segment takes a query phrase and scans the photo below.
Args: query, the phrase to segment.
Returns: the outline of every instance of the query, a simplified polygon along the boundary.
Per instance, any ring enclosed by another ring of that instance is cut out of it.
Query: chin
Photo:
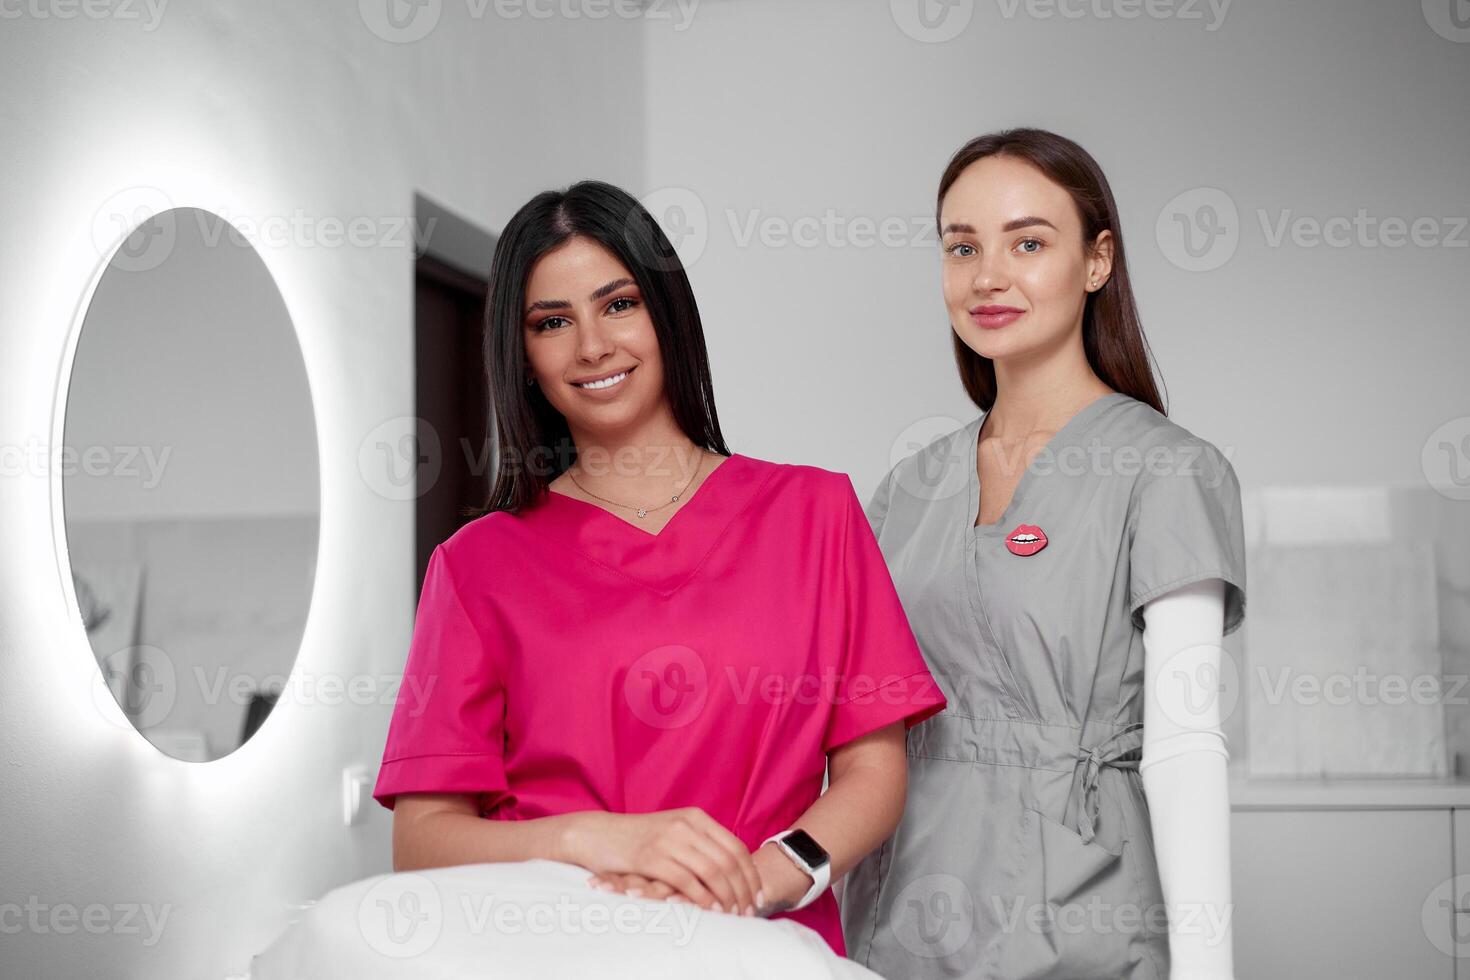
[[[590,410],[583,408],[577,420],[580,427],[589,432],[612,432],[621,430],[644,416],[643,406],[618,404],[594,407]]]
[[[1008,338],[992,335],[992,331],[982,331],[980,327],[973,327],[960,333],[960,337],[967,347],[979,356],[993,360],[1009,356],[1016,352],[1014,343],[1008,342]]]
[[[975,326],[960,335],[969,348],[980,356],[995,361],[1010,359],[1022,360],[1031,357],[1041,355],[1056,348],[1065,338],[1038,338],[1033,331],[1026,334],[1012,333],[1016,325],[1010,325],[997,331],[983,331]]]

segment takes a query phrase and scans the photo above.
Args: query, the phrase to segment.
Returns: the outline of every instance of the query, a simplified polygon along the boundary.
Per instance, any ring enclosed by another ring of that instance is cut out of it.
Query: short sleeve
[[[481,811],[485,813],[511,798],[503,762],[505,695],[498,663],[464,606],[443,544],[431,554],[417,610],[411,643],[386,742],[384,754],[373,795],[380,804],[393,810],[396,794],[409,792],[482,794]]]
[[[881,535],[881,529],[888,510],[891,492],[891,484],[894,470],[890,469],[872,496],[865,510],[865,515],[876,538]]]
[[[843,531],[841,537],[841,651],[829,718],[823,740],[823,752],[829,752],[846,742],[903,719],[908,729],[942,710],[947,702],[931,673],[914,636],[882,554],[849,477],[842,476]]]
[[[1145,452],[1144,465],[1134,489],[1130,508],[1129,581],[1129,608],[1135,628],[1144,629],[1143,606],[1151,600],[1186,585],[1217,577],[1225,582],[1224,635],[1240,627],[1245,615],[1245,548],[1239,483],[1231,463],[1210,443],[1196,438],[1156,452],[1153,462]]]

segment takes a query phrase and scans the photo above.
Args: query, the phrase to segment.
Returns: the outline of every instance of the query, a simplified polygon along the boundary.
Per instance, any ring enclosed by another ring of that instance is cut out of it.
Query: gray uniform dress
[[[1167,923],[1138,763],[1142,741],[1144,655],[1141,608],[1147,601],[1186,584],[1216,577],[1226,581],[1225,633],[1243,622],[1245,569],[1239,486],[1232,466],[1219,450],[1127,394],[1111,393],[1088,404],[1061,428],[1025,471],[1000,522],[978,527],[977,440],[985,415],[897,463],[876,493],[867,511],[921,649],[949,701],[946,710],[908,731],[909,790],[903,819],[895,833],[848,874],[841,904],[849,957],[894,980],[930,977],[1168,980]]]

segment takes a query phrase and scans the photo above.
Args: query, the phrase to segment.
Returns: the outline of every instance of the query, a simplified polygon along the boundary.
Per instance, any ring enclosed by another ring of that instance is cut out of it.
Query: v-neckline
[[[643,537],[653,540],[661,540],[672,530],[686,512],[703,502],[712,482],[716,482],[716,494],[719,474],[730,466],[740,454],[732,452],[714,468],[683,502],[659,531],[650,531],[597,504],[547,488],[547,496],[550,500],[568,502],[576,506],[593,510]]]
[[[985,419],[990,414],[988,409],[972,423],[973,431],[968,436],[968,451],[967,480],[969,501],[966,518],[967,535],[1009,535],[1014,512],[1023,501],[1032,481],[1031,465],[1027,464],[1000,517],[994,523],[974,524],[978,516],[981,490],[978,472],[978,443]],[[1124,393],[1115,391],[1100,396],[1079,409],[1055,432],[1033,459],[1058,449],[1084,425],[1116,399],[1132,397]]]
[[[691,580],[727,531],[756,500],[780,470],[779,466],[733,452],[711,473],[657,534],[637,527],[608,510],[590,502],[551,491],[545,493],[538,504],[524,511],[520,517],[528,528],[571,549],[610,572],[667,597]]]

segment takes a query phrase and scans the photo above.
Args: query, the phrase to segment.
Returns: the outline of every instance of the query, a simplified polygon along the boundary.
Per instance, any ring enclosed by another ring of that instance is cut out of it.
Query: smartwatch
[[[786,911],[793,911],[807,906],[827,889],[830,877],[830,859],[828,853],[804,830],[798,828],[782,832],[767,838],[762,844],[775,842],[798,867],[812,877],[813,884],[797,903]]]

